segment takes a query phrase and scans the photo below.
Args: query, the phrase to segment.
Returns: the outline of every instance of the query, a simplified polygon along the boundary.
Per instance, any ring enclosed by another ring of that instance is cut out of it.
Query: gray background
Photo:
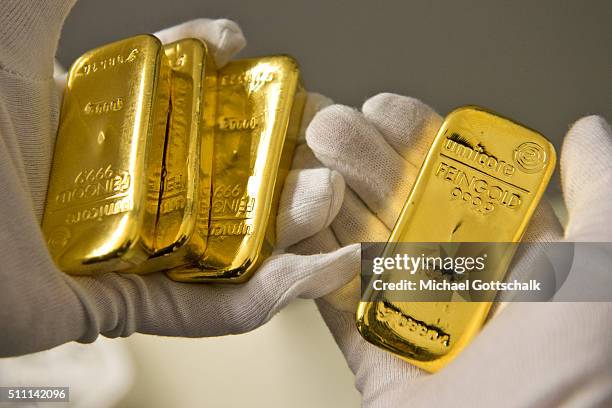
[[[559,148],[563,137],[571,123],[584,115],[600,114],[612,120],[612,0],[466,1],[377,1],[197,0],[109,0],[103,1],[81,0],[74,8],[65,25],[58,56],[65,67],[86,50],[113,40],[144,32],[152,32],[197,17],[226,17],[240,23],[249,44],[240,56],[252,56],[285,53],[293,55],[301,64],[307,88],[330,96],[337,102],[359,107],[369,96],[385,91],[414,96],[431,105],[442,115],[461,105],[476,104],[491,109],[542,132]],[[552,194],[559,191],[557,171],[549,189]]]
[[[226,17],[238,21],[250,43],[240,55],[247,56],[286,53],[293,55],[300,61],[308,89],[326,94],[338,102],[358,106],[368,97],[383,90],[418,97],[443,114],[462,104],[479,104],[504,114],[542,132],[558,145],[569,125],[583,115],[597,113],[611,118],[612,109],[612,1],[586,1],[337,1],[314,0],[301,2],[282,0],[248,1],[226,0],[109,0],[101,1],[81,0],[74,8],[65,25],[59,51],[59,60],[67,66],[84,51],[110,41],[143,32],[152,32],[196,17]]]

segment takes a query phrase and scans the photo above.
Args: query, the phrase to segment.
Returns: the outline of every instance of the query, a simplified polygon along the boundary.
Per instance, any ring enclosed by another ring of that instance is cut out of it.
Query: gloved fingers
[[[329,293],[320,299],[324,299],[338,311],[350,311],[354,315],[359,301],[361,280],[359,274],[356,274],[348,283]],[[302,254],[309,254],[326,253],[339,249],[340,245],[335,235],[330,228],[326,228],[318,233],[301,241],[290,248],[291,253]]]
[[[287,177],[281,195],[276,219],[277,241],[277,247],[285,248],[296,243],[305,238],[315,234],[328,226],[336,215],[343,201],[345,187],[343,178],[338,172],[323,168],[317,169],[291,170]]]
[[[276,255],[267,259],[252,278],[244,284],[186,284],[172,281],[162,274],[136,275],[109,273],[94,277],[81,277],[73,278],[75,290],[82,303],[89,323],[87,332],[78,340],[84,342],[93,341],[99,332],[109,337],[127,336],[135,332],[168,336],[203,337],[243,333],[258,327],[267,321],[291,300],[299,296],[309,298],[320,297],[342,286],[358,273],[360,262],[359,245],[343,248],[330,254],[303,256],[291,254]]]
[[[566,228],[566,238],[575,241],[612,241],[612,230],[609,226],[609,218],[612,211],[612,130],[609,123],[601,116],[588,116],[579,120],[571,127],[564,140],[561,155],[561,178],[563,194],[568,211],[568,224]]]
[[[297,143],[301,145],[306,143],[306,130],[308,126],[316,114],[321,110],[328,106],[332,105],[333,101],[329,98],[321,94],[313,92],[308,92],[305,104],[299,131]]]
[[[0,134],[0,196],[2,200],[0,207],[0,257],[2,261],[0,266],[0,324],[2,331],[0,338],[0,357],[19,355],[44,350],[78,338],[82,332],[84,323],[78,300],[65,283],[50,257],[45,240],[40,229],[40,219],[36,216],[41,216],[48,173],[38,186],[40,201],[34,200],[27,181],[28,169],[20,158],[19,146],[12,137],[2,138],[12,133]],[[35,166],[45,169],[40,162],[30,163],[30,167]],[[48,89],[47,98],[52,97],[53,89]],[[41,144],[33,142],[31,149]]]
[[[563,228],[550,203],[546,198],[543,198],[536,208],[529,224],[522,239],[523,242],[552,242],[561,241],[563,238]]]
[[[563,240],[563,229],[548,200],[543,199],[536,208],[533,215],[530,223],[522,239],[523,245],[520,245],[517,252],[513,257],[506,280],[511,281],[515,279],[521,281],[526,281],[528,276],[532,275],[537,272],[543,272],[534,269],[534,263],[542,254],[542,247],[551,242],[557,242]]]
[[[29,196],[9,155],[4,141],[0,137],[0,173],[3,177],[0,186],[0,194],[3,198],[3,204],[0,208],[0,237],[2,262],[0,266],[0,279],[3,283],[0,287],[0,323],[2,327],[2,334],[0,338],[0,357],[13,356],[44,350],[76,339],[82,334],[85,321],[79,302],[52,262]]]
[[[390,93],[382,93],[368,99],[363,105],[362,110],[365,117],[376,127],[386,140],[404,159],[417,168],[420,167],[442,122],[442,118],[431,108],[417,99]]]
[[[342,245],[347,245],[364,242],[386,242],[390,236],[390,231],[381,220],[372,213],[359,198],[356,194],[349,189],[346,189],[343,203],[338,214],[333,221],[331,227],[338,242]],[[337,310],[342,311],[355,313],[359,301],[361,280],[359,276],[355,276],[348,284],[327,295],[323,298]]]
[[[336,217],[331,224],[335,235],[341,245],[348,245],[353,243],[366,242],[386,242],[390,234],[390,229],[377,217],[372,213],[351,189],[345,189],[344,200]]]
[[[318,159],[325,165],[341,173],[347,183],[365,203],[388,227],[392,227],[415,179],[418,169],[404,160],[385,140],[378,130],[359,112],[346,106],[332,105],[320,111],[311,122],[306,132],[307,142]]]
[[[289,247],[287,252],[302,255],[307,255],[325,253],[331,252],[340,248],[340,245],[331,228],[329,227],[320,231],[313,235],[308,237]]]
[[[245,325],[239,312],[237,321],[242,325],[242,329],[251,330],[266,322],[291,301],[297,297],[311,299],[319,298],[343,286],[359,273],[360,267],[360,245],[351,245],[326,254],[308,255],[301,255],[287,254],[270,258],[263,264],[254,277],[241,288],[234,286],[230,289],[239,291],[243,294],[235,297],[240,301],[235,303],[238,312],[245,309],[244,299],[253,299],[253,304],[246,306],[250,314],[246,320],[253,323]]]
[[[57,52],[60,36],[65,20],[76,0],[46,3],[25,3],[20,0],[3,0],[1,4],[0,25],[2,33],[2,41],[0,41],[0,55],[2,59],[2,73],[11,73],[15,76],[35,82],[40,89],[41,85],[40,81],[46,80],[52,71],[53,59]],[[14,87],[18,82],[8,80],[4,75],[2,81]],[[11,99],[6,94],[2,94],[3,102],[10,104]],[[47,105],[39,107],[47,110]],[[19,109],[25,109],[20,104]]]
[[[547,289],[551,289],[564,282],[559,281],[562,277],[557,274],[547,258],[546,248],[550,248],[547,243],[563,241],[563,229],[548,200],[543,199],[536,208],[522,240],[522,244],[518,246],[508,270],[505,280],[510,281],[517,280],[523,282],[535,279],[544,284]],[[498,295],[497,301],[493,303],[488,318],[494,317],[504,309],[515,294],[513,292],[501,291]],[[546,293],[542,292],[537,295],[543,295]]]
[[[215,62],[218,67],[222,67],[237,53],[246,46],[246,40],[239,26],[233,21],[226,19],[211,19],[201,18],[193,20],[156,32],[155,34],[164,44],[186,38],[197,38],[206,42],[209,52],[213,57]]]
[[[377,217],[373,215],[355,194],[347,188],[340,211],[332,223],[332,228],[327,228],[312,236],[290,247],[291,252],[301,254],[326,253],[336,249],[341,246],[345,246],[362,242],[383,242],[388,239],[389,231]],[[355,313],[360,294],[360,278],[357,274],[350,282],[334,291],[323,297],[326,301],[338,310]]]
[[[409,401],[411,406],[434,404],[440,406],[451,406],[460,401],[467,406],[499,406],[501,396],[513,395],[512,406],[601,406],[602,396],[610,398],[610,367],[612,363],[612,347],[608,336],[612,328],[612,304],[604,302],[528,302],[513,304],[501,315],[487,324],[479,335],[444,369],[420,382],[418,387],[407,388],[386,406],[392,406]],[[456,393],[439,393],[440,387],[444,387],[452,380]],[[465,376],[468,371],[473,374]]]
[[[354,317],[360,300],[361,288],[361,278],[359,274],[354,277],[345,285],[322,297],[321,299],[325,301],[336,310],[342,312],[350,312]]]
[[[346,359],[351,370],[355,375],[355,385],[364,398],[362,404],[366,407],[375,407],[403,406],[402,403],[379,405],[373,401],[379,397],[383,397],[395,388],[409,388],[417,378],[425,374],[422,370],[371,344],[361,337],[356,328],[354,311],[340,311],[324,299],[316,299],[317,306],[326,324],[329,328],[335,340]]]
[[[319,168],[324,167],[322,163],[318,160],[310,148],[307,144],[300,144],[296,146],[295,152],[292,163],[292,169],[300,169]]]

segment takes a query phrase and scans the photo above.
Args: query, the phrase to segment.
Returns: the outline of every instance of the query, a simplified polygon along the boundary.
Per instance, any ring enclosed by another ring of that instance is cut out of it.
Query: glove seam
[[[331,192],[326,197],[328,201],[327,204],[327,213],[323,225],[321,229],[326,227],[330,225],[333,220],[331,216],[332,212],[332,204],[335,202],[334,197],[335,191],[333,187],[332,177],[332,173],[333,172],[329,171],[327,176],[330,187]]]

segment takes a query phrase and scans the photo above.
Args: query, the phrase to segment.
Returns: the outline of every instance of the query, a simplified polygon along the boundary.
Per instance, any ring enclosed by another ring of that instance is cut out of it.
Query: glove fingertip
[[[607,241],[612,239],[612,231],[607,227],[610,210],[609,206],[612,199],[612,130],[608,122],[601,116],[593,115],[578,120],[569,130],[563,144],[561,158],[561,180],[564,197],[568,212],[568,221],[566,229],[566,239],[578,241]]]
[[[238,24],[231,20],[227,19],[219,19],[214,22],[219,26],[219,33],[215,44],[214,56],[217,66],[222,67],[236,54],[246,46],[247,42],[243,33]]]
[[[359,244],[353,244],[329,253],[323,254],[304,256],[313,260],[309,265],[310,272],[307,279],[308,283],[303,287],[299,296],[303,298],[315,299],[325,296],[339,289],[350,282],[359,273],[361,262],[361,248]]]
[[[262,304],[267,311],[263,319],[259,319],[258,325],[268,320],[289,302],[297,297],[311,299],[322,297],[348,283],[360,271],[360,245],[351,245],[326,254],[306,255],[287,254],[270,257],[263,263],[255,276],[243,287],[246,292],[257,293],[257,298],[268,298]]]
[[[356,120],[360,122],[364,120],[360,117],[360,113],[354,109],[347,106],[337,105],[327,106],[316,113],[306,130],[306,142],[317,155],[320,152],[326,152],[333,146],[342,143],[342,136],[354,132],[354,123]]]
[[[571,166],[574,158],[584,153],[585,147],[591,148],[595,147],[603,149],[603,153],[608,154],[612,154],[612,130],[609,123],[602,116],[596,115],[590,115],[577,120],[570,128],[563,142],[561,162],[561,166]]]
[[[333,101],[329,98],[321,94],[313,92],[309,92],[306,101],[303,112],[301,124],[298,139],[298,144],[305,143],[306,139],[306,130],[314,117],[319,111],[333,104]]]
[[[563,143],[560,163],[561,177],[565,201],[569,210],[581,204],[586,200],[592,199],[593,194],[606,194],[606,189],[610,190],[609,183],[604,181],[610,175],[612,152],[612,131],[609,124],[602,116],[592,115],[580,119],[572,125],[565,138]]]
[[[388,143],[406,160],[417,167],[421,165],[433,139],[442,123],[442,118],[430,107],[418,99],[389,93],[382,93],[369,98],[363,105],[362,110],[365,117],[372,122]]]
[[[344,181],[341,175],[326,168],[319,168],[315,169],[293,170],[288,175],[281,195],[276,222],[277,236],[277,247],[285,248],[317,233],[329,225],[340,209],[344,194]]]
[[[214,20],[205,18],[199,18],[156,32],[155,35],[165,44],[185,38],[197,38],[205,42],[208,46],[209,52],[213,57],[217,66],[222,67],[228,62],[230,58],[246,46],[246,40],[238,24],[231,20],[227,19],[218,19]]]

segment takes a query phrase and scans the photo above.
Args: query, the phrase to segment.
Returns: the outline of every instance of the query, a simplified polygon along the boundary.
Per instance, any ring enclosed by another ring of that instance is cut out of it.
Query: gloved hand
[[[266,322],[281,308],[296,297],[316,298],[344,285],[352,276],[352,266],[360,256],[356,247],[348,247],[322,256],[300,256],[293,254],[277,254],[269,258],[249,282],[241,285],[213,284],[189,284],[173,282],[161,273],[139,276],[108,273],[94,277],[71,277],[59,271],[50,258],[39,225],[43,210],[53,146],[58,122],[59,98],[53,76],[53,58],[63,21],[73,2],[46,1],[28,2],[14,0],[2,4],[0,18],[0,96],[0,260],[0,327],[0,357],[27,353],[45,349],[70,341],[91,342],[101,333],[108,337],[127,336],[134,332],[187,337],[214,336],[246,332]],[[324,168],[290,172],[283,190],[278,214],[277,233],[280,246],[288,246],[327,226],[338,211],[343,196],[344,182],[338,173]],[[157,33],[166,42],[185,37],[197,37],[207,41],[217,62],[223,64],[246,43],[237,24],[230,21],[200,19]],[[316,101],[308,104],[309,119]]]
[[[348,285],[316,301],[318,307],[356,378],[356,385],[366,407],[427,406],[524,406],[593,405],[612,400],[612,343],[608,340],[612,327],[612,303],[512,303],[492,319],[459,357],[438,373],[431,375],[368,343],[358,334],[355,323],[355,312],[359,298],[359,276]],[[408,195],[422,162],[441,123],[440,115],[416,99],[390,94],[380,94],[367,100],[360,111],[341,105],[328,106],[316,115],[306,132],[307,141],[316,157],[310,156],[306,167],[318,168],[322,164],[341,173],[347,184],[344,201],[338,215],[329,227],[291,248],[298,253],[328,252],[356,242],[385,242]],[[570,241],[612,241],[612,234],[607,221],[612,212],[612,131],[603,118],[592,116],[581,119],[573,126],[565,139],[561,159],[562,186],[569,216],[564,238]],[[523,240],[534,242],[563,240],[563,231],[549,204],[544,201],[538,206]],[[513,262],[510,274],[520,274],[529,268],[530,254],[525,253]],[[593,263],[600,273],[612,263],[612,254],[599,254],[599,259]],[[588,268],[578,268],[580,279],[589,280],[596,272]]]

